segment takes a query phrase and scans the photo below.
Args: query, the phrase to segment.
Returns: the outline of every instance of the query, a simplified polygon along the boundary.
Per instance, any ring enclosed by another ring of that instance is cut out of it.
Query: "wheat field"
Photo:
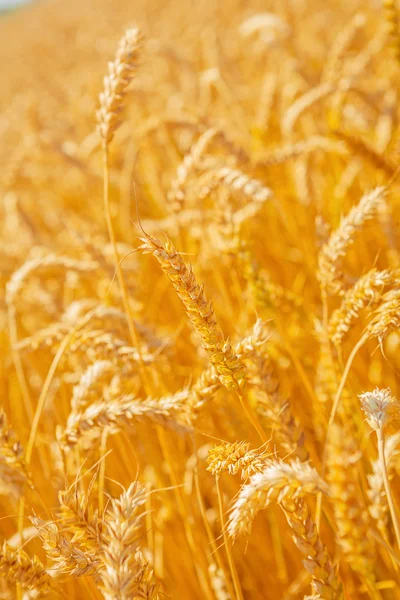
[[[400,8],[394,0],[233,0],[163,1],[43,0],[1,18],[0,24],[0,240],[0,599],[42,598],[129,600],[149,599],[208,600],[400,600],[400,164]]]

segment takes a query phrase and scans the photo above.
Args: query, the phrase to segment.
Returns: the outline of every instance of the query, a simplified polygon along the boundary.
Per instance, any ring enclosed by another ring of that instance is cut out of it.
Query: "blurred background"
[[[5,11],[10,10],[18,6],[28,3],[31,0],[0,0],[0,9],[1,11]]]

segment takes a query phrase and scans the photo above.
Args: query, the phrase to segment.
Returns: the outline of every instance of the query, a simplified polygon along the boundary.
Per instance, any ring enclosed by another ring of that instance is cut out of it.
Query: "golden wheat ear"
[[[124,600],[137,597],[147,597],[139,595],[140,590],[138,584],[141,560],[137,561],[137,553],[140,549],[139,543],[140,537],[140,531],[144,514],[143,506],[146,502],[147,492],[145,487],[138,483],[132,483],[127,489],[123,491],[119,498],[112,499],[106,514],[105,529],[105,542],[102,550],[101,559],[104,567],[101,573],[101,589],[106,600],[117,598]]]
[[[390,44],[393,48],[394,54],[398,62],[400,63],[400,32],[399,19],[398,8],[396,0],[383,0],[383,10],[385,19],[386,19],[388,31],[390,38]]]
[[[366,223],[376,217],[379,207],[385,200],[388,192],[387,187],[381,186],[363,195],[358,204],[354,206],[342,220],[339,227],[332,233],[328,241],[323,247],[318,258],[318,277],[323,293],[343,295],[344,291],[343,284],[344,275],[342,269],[342,264],[343,258],[355,241],[355,234],[364,227]]]
[[[241,535],[250,533],[256,516],[261,511],[276,502],[281,503],[284,499],[288,500],[309,494],[328,493],[328,488],[315,469],[308,463],[304,463],[297,459],[286,463],[278,460],[266,459],[264,469],[251,476],[249,482],[242,486],[237,497],[232,506],[228,526],[229,535],[234,539]]]
[[[30,557],[27,553],[22,550],[16,551],[9,546],[5,541],[0,550],[0,575],[4,581],[10,584],[17,584],[24,590],[30,590],[38,594],[45,594],[50,592],[53,586],[52,582],[52,578],[47,572],[43,564],[37,556]]]
[[[209,357],[210,361],[214,366],[223,385],[229,389],[240,390],[241,363],[231,349],[229,344],[224,338],[221,328],[216,319],[211,302],[207,299],[203,290],[203,286],[198,283],[190,265],[186,264],[167,236],[165,243],[145,233],[145,237],[141,238],[142,244],[141,249],[145,252],[152,253],[158,261],[163,271],[171,282],[185,308],[191,324],[200,337],[202,345]]]
[[[328,325],[329,338],[336,346],[340,346],[359,317],[362,310],[366,308],[373,308],[377,306],[384,292],[387,287],[398,283],[400,275],[400,271],[396,270],[387,270],[379,271],[374,268],[369,271],[358,280],[353,287],[347,290],[343,297],[341,305],[332,313]]]
[[[119,43],[114,61],[108,63],[108,73],[104,79],[104,90],[100,93],[99,100],[100,106],[96,113],[97,121],[97,129],[104,146],[108,146],[111,142],[115,132],[122,122],[120,116],[123,107],[123,103],[129,84],[133,77],[137,68],[143,45],[143,38],[142,34],[138,28],[131,28],[126,31]]]

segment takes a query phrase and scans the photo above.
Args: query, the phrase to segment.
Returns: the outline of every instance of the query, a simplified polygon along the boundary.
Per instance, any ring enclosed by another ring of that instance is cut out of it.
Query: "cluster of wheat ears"
[[[0,25],[1,64],[5,72],[0,93],[0,347],[0,598],[136,599],[275,600],[400,599],[400,310],[400,108],[400,11],[393,0],[211,1],[158,0],[131,2],[52,0],[4,18]]]

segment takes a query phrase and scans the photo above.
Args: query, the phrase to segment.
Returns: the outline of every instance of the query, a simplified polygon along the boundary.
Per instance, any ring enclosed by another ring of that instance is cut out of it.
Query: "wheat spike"
[[[380,305],[375,312],[371,321],[367,326],[364,335],[365,339],[372,338],[377,338],[380,344],[381,344],[390,331],[399,328],[400,324],[399,312],[400,302],[400,290],[395,289],[388,292],[383,296],[382,301]]]
[[[88,366],[80,378],[79,383],[74,387],[71,402],[71,408],[73,412],[79,412],[85,409],[86,407],[102,397],[103,390],[105,385],[116,371],[115,367],[110,361],[104,360],[99,360]]]
[[[40,537],[43,543],[43,547],[48,558],[52,560],[54,564],[56,575],[68,575],[75,577],[94,575],[98,572],[98,568],[100,563],[95,553],[90,553],[86,550],[81,548],[72,535],[69,540],[62,530],[59,524],[55,522],[47,522],[37,517],[31,517],[30,519],[37,529]]]
[[[94,261],[86,261],[76,260],[69,257],[61,256],[54,254],[49,254],[41,258],[34,258],[25,262],[20,268],[15,271],[6,286],[6,302],[9,307],[14,308],[17,298],[21,291],[29,276],[33,274],[37,275],[42,274],[46,274],[50,275],[59,273],[61,271],[75,271],[79,273],[91,273],[98,268],[98,264]]]
[[[331,82],[324,82],[319,85],[309,90],[299,97],[289,108],[286,112],[283,118],[282,125],[283,132],[285,136],[290,136],[294,129],[295,124],[302,114],[316,103],[330,95],[335,89]]]
[[[104,527],[103,516],[98,509],[94,509],[89,502],[88,495],[76,486],[71,486],[69,489],[60,491],[58,495],[60,507],[60,521],[67,530],[73,531],[76,537],[84,543],[86,548],[97,551],[98,547],[103,543],[103,531]]]
[[[210,128],[203,132],[187,154],[184,157],[176,172],[176,177],[172,183],[170,191],[168,193],[168,199],[174,212],[178,212],[182,210],[185,198],[185,186],[188,179],[193,172],[199,167],[198,163],[210,144],[218,133],[218,130],[214,128]]]
[[[316,526],[311,516],[307,505],[302,497],[297,498],[285,496],[279,501],[284,512],[288,522],[293,532],[293,539],[296,545],[305,557],[303,564],[311,576],[313,592],[321,595],[321,597],[327,600],[341,600],[343,596],[342,586],[337,576],[326,547],[322,542],[319,537]]]
[[[118,399],[101,400],[90,405],[82,412],[72,412],[69,416],[65,430],[59,432],[59,441],[64,451],[72,448],[78,443],[86,443],[92,446],[100,437],[105,427],[111,434],[115,434],[123,428],[132,425],[135,421],[148,420],[167,426],[182,432],[188,430],[188,419],[184,419],[185,411],[185,406],[188,395],[187,390],[174,395],[166,396],[156,400],[151,398],[141,400],[131,395],[125,396]]]
[[[22,589],[34,591],[40,593],[48,593],[52,587],[52,579],[45,569],[39,558],[35,556],[31,559],[23,550],[15,551],[4,542],[0,550],[0,574],[9,584],[19,584]]]
[[[213,475],[218,477],[224,472],[234,475],[240,472],[242,479],[246,479],[252,475],[265,469],[265,460],[268,456],[264,451],[258,450],[250,450],[250,444],[245,442],[236,442],[234,443],[225,443],[214,447],[209,451],[207,461],[208,466],[207,468]]]
[[[373,191],[368,193],[363,196],[358,204],[354,206],[341,222],[339,228],[332,233],[327,244],[324,245],[320,253],[318,263],[319,268],[318,275],[322,290],[328,294],[343,294],[343,283],[344,275],[341,270],[341,263],[348,249],[354,242],[355,234],[359,230],[369,221],[374,218],[380,205],[388,192],[385,187],[377,187]]]
[[[390,36],[391,44],[393,48],[396,59],[400,64],[400,35],[399,20],[398,9],[397,5],[396,0],[383,0],[383,9],[385,18],[388,25],[388,31]]]
[[[332,46],[327,57],[322,76],[322,81],[333,82],[339,78],[341,74],[343,61],[350,46],[359,32],[366,25],[366,19],[365,14],[357,13],[345,26],[339,33]]]
[[[396,170],[396,166],[382,154],[377,151],[374,147],[359,136],[353,134],[347,131],[341,130],[335,130],[335,136],[344,141],[348,145],[350,150],[354,151],[364,158],[373,166],[377,169],[382,171],[389,176],[393,176]]]
[[[257,203],[262,203],[272,198],[273,194],[270,188],[266,187],[263,183],[251,177],[242,171],[228,166],[224,166],[207,172],[201,177],[199,183],[200,187],[199,198],[204,198],[220,185],[224,186],[234,193],[241,193],[251,201]]]
[[[258,310],[267,309],[293,311],[300,312],[302,307],[303,302],[300,296],[290,290],[285,288],[277,283],[272,281],[271,278],[266,271],[257,271],[256,266],[251,264],[250,260],[246,256],[245,272],[245,276],[249,284],[249,290],[255,306]]]
[[[360,278],[353,287],[346,291],[343,297],[340,307],[333,312],[329,321],[329,335],[332,342],[337,346],[341,345],[343,341],[359,316],[361,311],[366,308],[374,307],[379,302],[386,287],[395,284],[398,280],[399,275],[397,271],[384,270],[380,271],[374,268]]]
[[[216,600],[232,600],[232,597],[229,593],[227,589],[226,579],[223,570],[214,563],[209,565],[209,574],[212,587],[215,594]]]
[[[215,367],[211,366],[204,370],[200,376],[189,390],[188,407],[189,414],[192,414],[194,419],[203,410],[205,406],[212,398],[222,385]],[[266,335],[264,331],[264,324],[259,318],[254,325],[250,333],[235,344],[233,349],[234,353],[238,358],[241,361],[251,358],[266,342]]]
[[[395,506],[389,479],[385,449],[385,431],[390,423],[395,419],[398,423],[400,412],[400,404],[397,398],[393,397],[389,388],[383,389],[377,388],[371,392],[366,392],[359,395],[362,409],[366,416],[367,421],[371,428],[376,431],[377,437],[379,458],[386,495],[398,545],[400,548],[400,525]]]
[[[348,152],[345,143],[322,136],[311,136],[311,137],[280,147],[272,149],[265,157],[261,156],[257,161],[257,166],[262,166],[277,165],[299,157],[307,155],[319,151],[341,155],[346,155]]]
[[[398,418],[400,408],[400,404],[396,398],[392,396],[389,388],[383,389],[376,388],[371,392],[365,392],[359,395],[363,412],[364,411],[368,423],[373,430],[377,431],[385,429],[387,426],[394,418]]]
[[[32,477],[28,470],[24,457],[24,451],[20,442],[12,428],[8,423],[6,414],[0,409],[0,473],[4,467],[8,474],[2,473],[2,477],[6,482],[10,477],[10,481],[21,484],[27,482],[32,488]]]
[[[105,543],[103,549],[102,559],[104,570],[101,574],[102,590],[105,600],[130,600],[137,597],[141,574],[140,566],[136,558],[136,553],[139,548],[138,540],[141,523],[143,516],[143,506],[146,500],[146,489],[138,483],[130,485],[128,489],[124,490],[120,497],[112,500],[106,514],[105,531]]]
[[[156,258],[160,264],[162,269],[172,283],[185,308],[192,325],[201,338],[202,344],[218,374],[221,381],[228,389],[239,390],[240,386],[241,366],[230,345],[224,338],[222,331],[216,320],[211,303],[205,297],[202,286],[198,284],[190,266],[186,265],[178,251],[174,247],[171,241],[167,238],[165,244],[153,237],[147,236],[143,240],[142,250],[151,252]]]
[[[272,430],[272,436],[288,454],[294,453],[300,460],[305,461],[308,459],[308,453],[304,445],[304,433],[294,416],[291,409],[290,403],[284,398],[280,392],[280,383],[270,358],[265,352],[263,355],[256,355],[253,360],[250,367],[255,374],[248,379],[251,384],[257,413],[261,416],[263,420],[266,419]]]
[[[234,538],[240,535],[250,532],[254,520],[258,512],[266,508],[273,502],[282,502],[285,497],[296,498],[305,494],[315,494],[319,492],[327,492],[327,487],[313,467],[298,460],[294,460],[288,463],[266,459],[266,465],[264,470],[252,476],[249,482],[243,485],[232,507],[229,519],[228,529],[230,536]]]
[[[98,125],[98,131],[104,146],[109,145],[113,138],[115,132],[121,122],[119,117],[123,104],[124,95],[126,95],[128,86],[136,70],[142,46],[143,41],[141,32],[136,28],[132,28],[127,30],[121,39],[117,50],[115,60],[108,63],[108,74],[104,79],[104,91],[100,93],[99,100],[100,106],[96,114]]]

